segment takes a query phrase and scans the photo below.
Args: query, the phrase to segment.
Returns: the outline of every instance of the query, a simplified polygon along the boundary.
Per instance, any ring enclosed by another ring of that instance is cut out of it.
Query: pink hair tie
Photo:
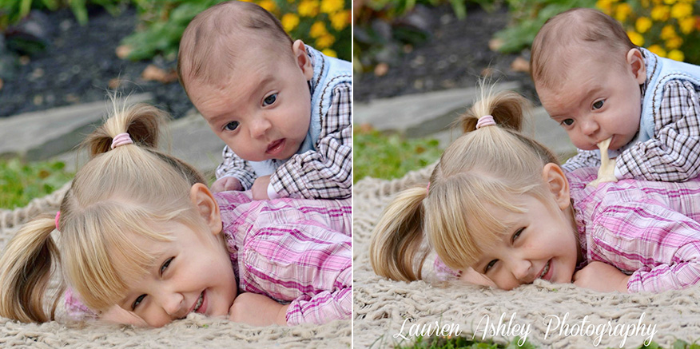
[[[478,119],[477,126],[476,124],[476,129],[478,129],[482,127],[496,125],[496,123],[491,115],[484,115]]]
[[[426,194],[430,195],[429,194],[430,182],[428,182],[426,190]]]
[[[60,211],[57,211],[55,219],[55,226],[56,230],[59,230],[59,223],[60,215]]]
[[[128,133],[121,133],[114,137],[112,142],[111,149],[115,149],[117,147],[128,144],[133,144],[133,142]]]

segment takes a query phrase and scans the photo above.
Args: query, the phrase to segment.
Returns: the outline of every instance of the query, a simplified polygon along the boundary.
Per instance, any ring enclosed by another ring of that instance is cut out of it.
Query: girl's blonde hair
[[[558,163],[556,156],[540,143],[519,133],[529,102],[514,91],[485,96],[459,119],[465,133],[446,149],[431,176],[429,185],[404,190],[389,204],[373,232],[370,244],[370,259],[373,268],[378,275],[401,281],[412,281],[422,279],[422,266],[430,250],[423,248],[424,230],[427,235],[429,244],[448,267],[460,270],[472,265],[481,254],[481,250],[496,238],[505,228],[502,218],[492,213],[495,207],[514,212],[525,211],[508,200],[515,195],[529,194],[542,199],[546,192],[542,176],[542,169],[546,163]],[[498,126],[489,126],[475,130],[478,118],[485,115],[492,115]]]
[[[70,286],[79,294],[84,304],[95,311],[102,311],[117,303],[125,295],[129,283],[142,276],[155,262],[149,248],[135,242],[137,236],[160,241],[170,241],[171,237],[156,228],[157,223],[174,220],[195,227],[201,220],[190,200],[189,190],[194,183],[206,183],[203,176],[193,167],[157,149],[159,134],[167,119],[167,114],[153,106],[139,104],[129,107],[115,108],[112,116],[82,143],[90,151],[90,159],[76,175],[60,206],[59,236],[58,245],[50,235],[55,228],[54,216],[41,216],[23,226],[8,244],[0,261],[0,315],[25,322],[45,322],[54,319],[56,305],[66,287],[64,281],[45,307],[45,300],[51,272],[60,270]],[[134,144],[124,145],[111,149],[112,139],[120,133],[128,133]]]

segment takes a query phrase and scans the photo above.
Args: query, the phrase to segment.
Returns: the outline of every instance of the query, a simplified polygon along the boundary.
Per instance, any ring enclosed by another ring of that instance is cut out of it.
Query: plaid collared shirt
[[[352,312],[351,200],[315,200],[281,199],[265,201],[252,201],[245,193],[232,191],[215,194],[221,213],[223,228],[234,269],[238,279],[238,286],[241,291],[262,294],[282,302],[291,302],[286,314],[288,325],[307,323],[323,324],[338,319],[349,319]]]
[[[300,154],[296,154],[279,166],[271,176],[271,183],[276,193],[281,197],[336,199],[351,197],[352,190],[352,84],[348,82],[336,83],[333,89],[330,108],[326,114],[321,116],[321,130],[316,147],[317,151],[310,151]],[[217,178],[232,176],[237,178],[245,189],[250,189],[256,178],[255,172],[248,162],[235,155],[227,145],[223,151],[223,161],[216,170]]]
[[[661,103],[659,116],[654,120],[654,133],[651,140],[638,143],[623,151],[617,156],[615,173],[620,178],[633,178],[654,181],[683,181],[694,178],[700,173],[700,100],[699,96],[700,86],[696,86],[688,81],[671,80],[664,87],[664,93]],[[600,167],[599,153],[595,151],[589,151],[579,150],[577,155],[568,160],[563,167],[569,171],[584,167]],[[647,81],[642,87],[642,101],[647,90]],[[649,59],[645,57],[646,70],[651,69]],[[646,50],[642,50],[644,55],[654,54]]]

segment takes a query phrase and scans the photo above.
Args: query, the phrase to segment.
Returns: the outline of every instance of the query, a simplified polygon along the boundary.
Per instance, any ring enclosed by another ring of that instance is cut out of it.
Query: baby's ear
[[[562,210],[567,209],[570,204],[570,200],[569,183],[561,167],[553,163],[549,163],[544,166],[542,174],[543,175],[543,179],[549,190],[552,194],[558,206]]]
[[[292,47],[296,64],[298,65],[305,77],[307,81],[313,79],[313,66],[311,60],[306,51],[306,48],[302,40],[295,40]]]
[[[222,230],[222,223],[218,204],[212,194],[207,187],[207,186],[201,183],[196,183],[191,187],[190,194],[190,198],[201,217],[203,218],[214,235],[219,234]]]
[[[638,49],[634,48],[629,50],[626,57],[627,61],[631,68],[632,73],[639,84],[643,84],[646,80],[646,66],[641,51]]]

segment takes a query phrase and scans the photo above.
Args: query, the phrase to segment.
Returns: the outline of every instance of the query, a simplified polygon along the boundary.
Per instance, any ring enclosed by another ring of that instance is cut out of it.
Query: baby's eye
[[[602,108],[604,104],[604,100],[599,100],[595,102],[594,101],[593,108],[595,110],[600,109]]]
[[[493,259],[495,260],[491,260],[485,267],[484,270],[484,274],[485,274],[496,264],[498,260],[497,259]]]
[[[562,120],[560,124],[566,126],[571,126],[574,122],[574,120],[570,118],[568,119],[566,119]]]
[[[277,96],[276,92],[275,94],[272,94],[266,97],[263,102],[263,106],[268,106],[274,104],[276,100]]]
[[[167,269],[174,258],[175,257],[170,257],[172,258],[167,259],[163,264],[160,269],[160,273],[162,277],[163,274]]]
[[[135,310],[143,300],[146,296],[146,294],[143,294],[138,297],[137,298],[132,305],[132,310]]]
[[[233,121],[228,123],[224,126],[224,129],[229,131],[233,131],[237,129],[240,123],[237,121]]]

